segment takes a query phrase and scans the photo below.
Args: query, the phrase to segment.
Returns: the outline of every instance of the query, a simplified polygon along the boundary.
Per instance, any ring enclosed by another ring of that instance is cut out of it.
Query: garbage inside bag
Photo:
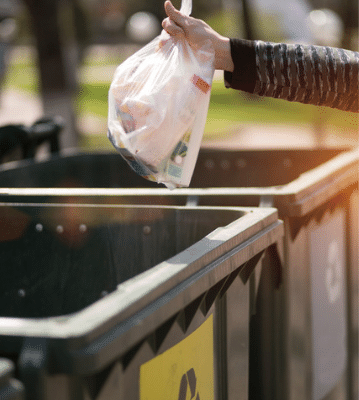
[[[169,188],[189,186],[199,151],[207,115],[214,69],[214,50],[209,40],[201,48],[194,50],[185,39],[172,37],[163,31],[161,35],[130,57],[117,68],[109,92],[108,137],[114,146],[137,173],[147,179],[165,184]],[[181,10],[190,14],[191,1],[185,0]]]

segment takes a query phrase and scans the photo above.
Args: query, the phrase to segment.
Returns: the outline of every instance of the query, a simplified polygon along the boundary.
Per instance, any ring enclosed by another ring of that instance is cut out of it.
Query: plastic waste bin
[[[285,271],[281,290],[272,290],[270,279],[265,280],[266,299],[258,301],[257,316],[253,317],[253,336],[264,345],[258,355],[258,342],[253,349],[251,383],[253,390],[252,398],[293,400],[298,398],[319,400],[328,399],[358,399],[358,152],[342,149],[301,149],[237,151],[201,150],[191,184],[199,189],[175,189],[166,200],[171,204],[187,204],[234,206],[275,206],[284,222],[286,234],[283,244],[285,259]],[[147,187],[151,184],[132,173],[116,155],[73,155],[26,168],[21,166],[0,173],[0,186],[46,187],[53,175],[53,186],[59,187],[72,176],[77,187]],[[162,203],[167,190],[129,189],[114,201]],[[93,201],[101,195],[101,191],[95,189],[81,193],[79,189],[72,192],[72,196],[81,196],[81,201]],[[20,190],[2,189],[4,196],[24,194],[27,201],[34,200],[29,189]],[[43,196],[56,194],[59,200],[66,192],[44,189]],[[107,194],[115,195],[116,190],[108,190]],[[96,186],[89,183],[95,176]],[[101,170],[105,171],[101,182]]]
[[[14,364],[9,360],[4,358],[0,358],[0,399],[5,400],[25,400],[24,392],[24,388],[22,384],[18,380],[14,379],[13,375],[14,371]]]
[[[285,224],[285,234],[283,248],[285,256],[283,282],[280,290],[272,290],[270,281],[258,292],[261,297],[257,311],[252,323],[255,346],[252,350],[251,399],[290,399],[337,400],[358,398],[358,189],[359,155],[358,151],[336,153],[331,150],[311,151],[251,151],[247,152],[217,151],[201,152],[191,184],[212,189],[174,190],[173,196],[178,195],[178,204],[188,200],[201,205],[234,205],[267,207],[272,206],[276,207]],[[139,192],[150,201],[151,192],[144,190]],[[162,191],[151,191],[159,197]]]
[[[193,398],[208,399],[227,398],[248,399],[249,327],[250,310],[254,305],[249,281],[263,252],[267,254],[276,269],[281,268],[276,244],[283,236],[283,224],[277,218],[277,210],[252,208],[136,206],[112,205],[108,197],[106,204],[42,203],[0,203],[0,252],[2,263],[0,314],[0,355],[16,361],[16,375],[24,384],[28,399],[93,399],[100,400],[123,399],[182,399]]]
[[[59,138],[60,134],[64,127],[64,122],[63,118],[59,116],[53,117],[44,117],[39,119],[29,127],[28,131],[28,135],[30,144],[30,152],[29,157],[34,157],[38,147],[44,143],[49,143],[51,153],[58,153],[60,149],[59,146]]]

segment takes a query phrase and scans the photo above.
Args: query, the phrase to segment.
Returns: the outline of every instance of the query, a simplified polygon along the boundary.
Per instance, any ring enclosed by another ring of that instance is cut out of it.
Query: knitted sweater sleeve
[[[346,111],[358,112],[359,58],[359,53],[342,49],[320,46],[287,44],[231,39],[231,52],[234,65],[234,72],[225,71],[225,87],[246,91],[262,96],[266,96],[314,105],[326,106]]]

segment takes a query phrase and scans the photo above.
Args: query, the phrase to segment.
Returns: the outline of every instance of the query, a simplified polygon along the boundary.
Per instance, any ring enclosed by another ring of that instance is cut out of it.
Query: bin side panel
[[[346,286],[345,219],[345,209],[338,209],[328,220],[313,229],[310,234],[309,240],[311,275],[312,316],[313,396],[313,400],[319,400],[325,397],[338,383],[343,377],[347,368],[347,327],[346,312],[347,290]]]

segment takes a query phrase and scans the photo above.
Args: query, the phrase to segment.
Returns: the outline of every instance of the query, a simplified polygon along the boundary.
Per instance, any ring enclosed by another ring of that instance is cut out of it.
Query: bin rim
[[[214,270],[218,263],[226,263],[226,267],[235,269],[229,261],[232,257],[237,257],[239,263],[236,268],[276,242],[284,235],[283,222],[278,220],[277,210],[273,208],[231,207],[220,207],[152,206],[156,208],[192,210],[223,210],[244,212],[243,216],[224,226],[216,229],[194,244],[171,258],[158,264],[146,271],[118,285],[117,289],[103,298],[75,313],[66,315],[41,318],[0,317],[0,348],[6,351],[6,338],[22,339],[28,337],[34,337],[63,340],[80,338],[92,334],[91,338],[101,334],[104,326],[109,321],[115,319],[112,323],[118,324],[126,320],[143,309],[148,304],[156,301],[176,287],[181,282],[190,278],[195,274],[202,273],[203,268],[211,265]],[[145,205],[120,205],[121,207],[149,208]],[[221,273],[228,274],[233,271],[221,268]],[[206,249],[200,246],[206,240]],[[247,246],[252,246],[249,252]],[[30,206],[26,202],[23,206]],[[197,246],[196,252],[193,247]]]

